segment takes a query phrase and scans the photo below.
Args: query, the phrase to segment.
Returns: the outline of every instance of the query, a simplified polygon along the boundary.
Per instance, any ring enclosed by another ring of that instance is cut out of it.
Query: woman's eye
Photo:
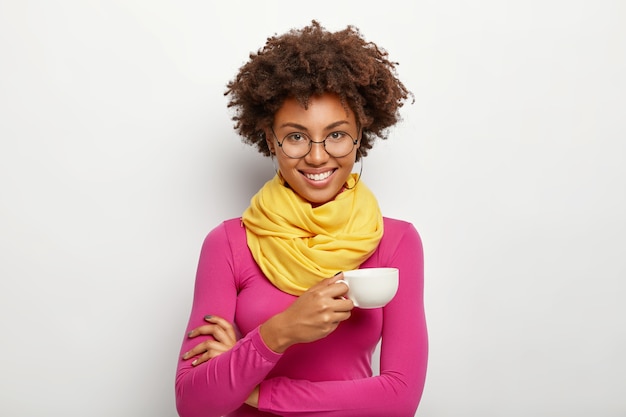
[[[292,142],[297,142],[306,141],[306,137],[303,135],[299,133],[294,133],[289,135],[285,138]]]
[[[337,132],[333,132],[326,138],[333,140],[339,140],[346,136],[347,135],[343,132],[339,131]]]

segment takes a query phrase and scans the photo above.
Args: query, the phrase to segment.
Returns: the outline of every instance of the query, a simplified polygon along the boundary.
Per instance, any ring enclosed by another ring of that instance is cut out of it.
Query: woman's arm
[[[179,414],[184,417],[199,415],[208,416],[225,414],[236,409],[245,402],[253,406],[257,404],[258,385],[274,366],[284,351],[293,344],[309,342],[325,337],[336,329],[340,322],[349,318],[352,302],[341,297],[348,289],[345,284],[335,285],[336,277],[321,281],[295,300],[288,308],[270,318],[233,345],[231,331],[237,299],[238,286],[235,278],[238,274],[230,246],[245,243],[227,234],[223,225],[210,233],[203,246],[198,269],[191,316],[187,330],[188,336],[183,343],[176,381],[176,397]],[[208,313],[213,318],[203,320]]]
[[[221,416],[239,408],[278,361],[280,355],[270,350],[264,343],[257,328],[238,341],[233,347],[210,360],[196,366],[192,364],[194,359],[182,359],[183,355],[204,340],[208,340],[212,337],[204,335],[184,338],[179,359],[175,384],[177,409],[181,417],[209,416]],[[187,331],[206,325],[204,318],[207,314],[215,315],[233,323],[237,296],[237,287],[235,279],[235,267],[224,223],[212,231],[205,240],[202,248],[197,272],[193,304]]]
[[[260,384],[259,409],[286,416],[357,416],[361,417],[396,416],[413,416],[420,400],[425,380],[428,348],[426,324],[423,303],[423,254],[421,241],[417,232],[412,226],[405,226],[393,250],[383,258],[388,266],[400,268],[400,285],[397,295],[384,309],[384,316],[381,352],[381,375],[358,380],[314,382],[279,377],[267,380]]]

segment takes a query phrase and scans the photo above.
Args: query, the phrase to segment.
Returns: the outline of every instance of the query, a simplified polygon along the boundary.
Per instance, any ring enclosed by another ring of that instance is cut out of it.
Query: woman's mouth
[[[328,178],[334,171],[335,170],[330,170],[325,172],[319,173],[307,173],[303,172],[303,175],[308,179],[314,181],[322,181]]]

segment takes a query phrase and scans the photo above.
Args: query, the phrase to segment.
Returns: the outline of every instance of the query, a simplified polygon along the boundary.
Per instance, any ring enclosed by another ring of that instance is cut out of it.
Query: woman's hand
[[[282,353],[292,344],[311,342],[325,337],[336,329],[340,322],[348,319],[354,306],[352,301],[343,297],[348,292],[348,285],[335,282],[343,277],[341,273],[334,277],[326,279],[311,288],[303,294],[289,307],[284,311],[271,318],[260,326],[260,334],[267,346],[275,352]]]
[[[206,340],[197,345],[183,355],[182,359],[186,360],[196,357],[191,365],[196,366],[213,358],[231,349],[237,341],[235,331],[231,323],[221,317],[215,316],[205,316],[204,320],[211,324],[209,324],[198,327],[192,330],[188,333],[188,337],[192,338],[203,335],[209,335],[213,337]]]
[[[259,396],[260,389],[258,385],[257,385],[252,392],[248,397],[248,398],[245,402],[246,404],[255,408],[258,408]]]

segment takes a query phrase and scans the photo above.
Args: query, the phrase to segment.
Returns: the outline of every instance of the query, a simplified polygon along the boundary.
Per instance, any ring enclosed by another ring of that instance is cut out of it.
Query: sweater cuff
[[[263,340],[260,334],[260,326],[252,330],[250,340],[255,348],[266,360],[270,362],[275,363],[282,357],[282,354],[275,352],[268,347]]]
[[[273,398],[272,400],[273,392],[274,380],[272,379],[262,381],[259,387],[258,410],[264,412],[272,412]]]

